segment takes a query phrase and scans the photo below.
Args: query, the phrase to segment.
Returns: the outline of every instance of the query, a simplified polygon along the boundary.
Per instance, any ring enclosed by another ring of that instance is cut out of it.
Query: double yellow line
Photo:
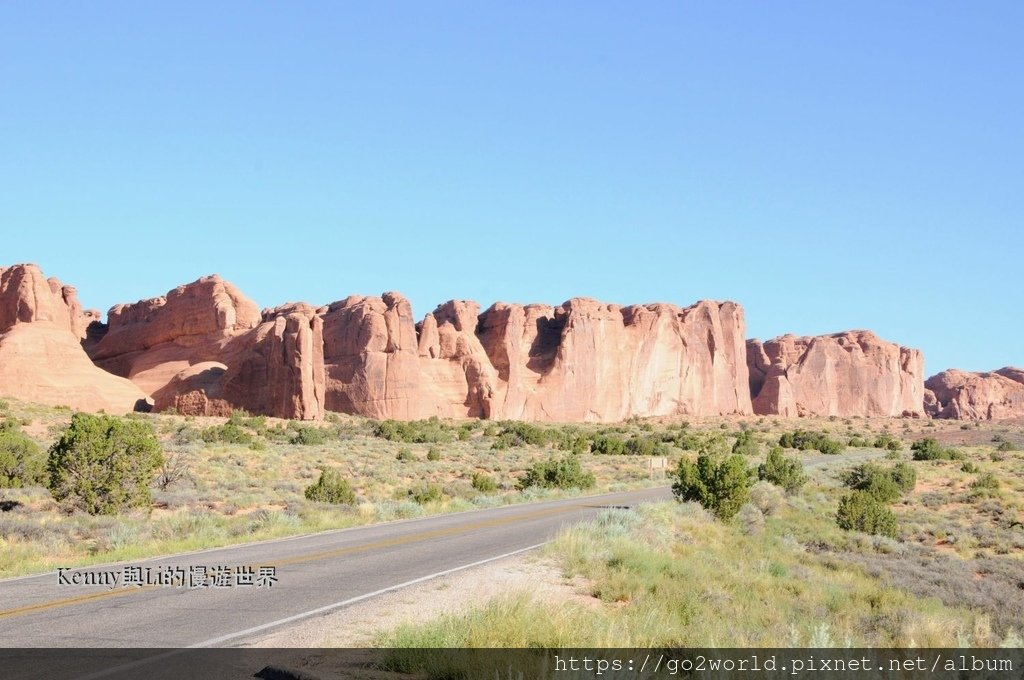
[[[508,517],[483,520],[459,526],[432,530],[341,548],[302,555],[275,561],[273,566],[284,566],[325,560],[436,539],[449,537],[484,529],[494,528],[531,520],[544,518],[577,511],[586,506],[580,505],[570,505],[518,514]],[[160,588],[160,586],[144,586],[137,588],[124,588],[51,601],[0,611],[0,620],[103,599],[133,594]]]

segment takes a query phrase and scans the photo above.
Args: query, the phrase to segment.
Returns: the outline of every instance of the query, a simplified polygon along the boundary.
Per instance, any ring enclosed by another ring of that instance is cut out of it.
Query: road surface
[[[326,613],[390,590],[532,548],[551,539],[562,526],[591,518],[603,507],[624,507],[671,497],[668,487],[486,509],[368,526],[141,561],[130,564],[153,579],[178,567],[186,585],[124,585],[125,565],[96,566],[0,581],[0,647],[210,647],[243,645],[247,639],[304,618]],[[204,582],[192,567],[223,568],[232,571],[239,567],[251,567],[259,581],[259,567],[274,567],[276,581],[262,587],[227,580],[231,585],[188,586]],[[88,584],[84,582],[116,578],[116,583]]]

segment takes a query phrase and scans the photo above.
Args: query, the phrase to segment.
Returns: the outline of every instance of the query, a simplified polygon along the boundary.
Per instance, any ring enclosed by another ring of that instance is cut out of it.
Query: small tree
[[[866,492],[882,503],[889,503],[899,498],[901,491],[891,472],[873,463],[864,463],[844,472],[843,477],[844,484],[852,489]]]
[[[776,445],[769,452],[765,462],[758,467],[758,478],[772,483],[785,489],[787,493],[795,493],[806,483],[807,477],[803,472],[803,465],[796,457],[788,458],[784,456],[782,447]]]
[[[39,485],[45,482],[45,459],[39,446],[30,438],[13,426],[0,430],[0,488],[15,488]]]
[[[731,454],[723,458],[712,454],[700,454],[695,463],[685,459],[680,461],[677,473],[677,480],[673,485],[673,493],[681,501],[695,501],[710,510],[721,519],[728,520],[734,516],[749,498],[749,489],[752,472],[747,466],[744,457],[739,454]]]
[[[856,490],[851,493],[843,496],[840,500],[837,515],[837,523],[840,528],[847,530],[853,530],[895,538],[897,534],[897,523],[895,515],[888,507],[869,492],[860,490]]]
[[[347,480],[336,470],[328,468],[321,468],[321,474],[317,482],[305,489],[305,497],[310,501],[351,505],[355,503],[356,497]]]
[[[164,462],[160,446],[151,425],[146,421],[80,413],[75,413],[68,427],[50,449],[47,464],[49,475],[49,488],[54,498],[71,508],[80,509],[90,514],[115,514],[126,508],[148,506],[151,502],[150,485],[155,469]]]

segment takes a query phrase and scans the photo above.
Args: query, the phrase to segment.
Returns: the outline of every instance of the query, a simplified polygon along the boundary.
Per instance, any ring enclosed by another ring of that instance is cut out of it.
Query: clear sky
[[[924,350],[929,374],[951,366],[979,371],[1024,362],[1024,39],[1024,2],[477,2],[0,2],[0,263],[31,261],[78,288],[84,305],[100,308],[157,295],[207,273],[220,272],[263,306],[301,299],[316,303],[396,289],[409,296],[418,317],[449,298],[558,303],[577,294],[622,303],[732,298],[746,307],[749,336],[823,333],[859,327]]]

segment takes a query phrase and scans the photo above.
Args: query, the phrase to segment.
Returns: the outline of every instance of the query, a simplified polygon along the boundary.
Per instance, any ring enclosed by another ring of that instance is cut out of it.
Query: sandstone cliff
[[[809,337],[783,336],[763,343],[755,339],[746,343],[753,411],[758,414],[787,416],[886,416],[921,415],[923,408],[923,353],[881,339],[869,331],[849,331],[830,335]]]
[[[925,408],[932,417],[941,418],[979,420],[992,420],[1024,418],[1024,370],[1012,367],[1007,367],[991,372],[968,372],[950,369],[931,377],[926,381]]]
[[[62,285],[56,278],[46,279],[37,265],[21,264],[0,269],[0,394],[49,405],[65,405],[75,409],[121,413],[147,408],[146,394],[130,382],[105,372],[90,361],[80,343],[90,322],[98,318],[97,312],[82,310],[73,287]]]
[[[108,331],[88,347],[92,360],[105,369],[128,378],[153,397],[157,411],[172,407],[182,413],[198,415],[224,415],[234,408],[287,418],[312,419],[322,418],[324,406],[324,382],[322,321],[318,309],[299,303],[260,312],[255,304],[222,278],[212,275],[174,289],[165,296],[113,307],[108,314]]]

